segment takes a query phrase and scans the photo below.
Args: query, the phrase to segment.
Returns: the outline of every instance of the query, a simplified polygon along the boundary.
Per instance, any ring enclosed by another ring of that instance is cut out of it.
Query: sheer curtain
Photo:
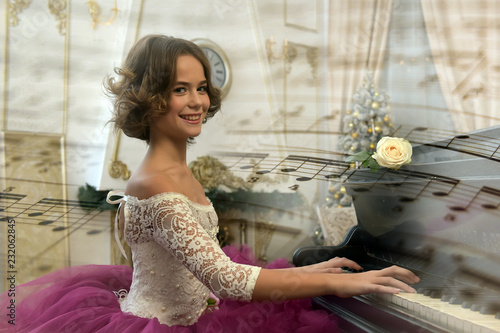
[[[343,116],[352,101],[352,96],[356,88],[361,84],[367,70],[372,72],[375,84],[379,81],[380,73],[383,65],[387,36],[390,24],[393,0],[358,0],[354,1],[336,0],[329,0],[329,13],[330,21],[329,25],[328,60],[330,83],[330,104],[334,112]],[[331,131],[340,131],[342,117],[335,117]]]
[[[500,23],[500,2],[496,0],[421,0],[426,28],[438,77],[447,106],[451,113],[456,128],[461,131],[471,131],[500,124]]]

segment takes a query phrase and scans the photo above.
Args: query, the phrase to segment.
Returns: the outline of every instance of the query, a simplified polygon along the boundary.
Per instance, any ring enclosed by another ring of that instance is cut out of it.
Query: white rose
[[[403,165],[411,163],[412,147],[409,141],[399,138],[387,137],[383,137],[377,144],[376,151],[372,156],[377,162],[381,166],[397,170]]]

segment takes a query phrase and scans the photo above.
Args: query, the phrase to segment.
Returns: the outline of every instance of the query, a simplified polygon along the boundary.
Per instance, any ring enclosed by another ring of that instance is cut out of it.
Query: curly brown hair
[[[114,72],[118,77],[107,76],[104,81],[105,92],[113,101],[113,116],[109,122],[114,122],[115,130],[121,129],[127,136],[144,140],[149,143],[150,135],[150,124],[153,119],[168,112],[169,104],[169,98],[173,90],[176,78],[176,67],[178,57],[182,55],[190,55],[196,58],[202,64],[207,82],[210,104],[205,121],[212,117],[221,109],[221,91],[211,83],[211,70],[209,62],[202,49],[192,42],[183,39],[160,35],[148,35],[138,40],[130,50],[121,68],[115,68]]]

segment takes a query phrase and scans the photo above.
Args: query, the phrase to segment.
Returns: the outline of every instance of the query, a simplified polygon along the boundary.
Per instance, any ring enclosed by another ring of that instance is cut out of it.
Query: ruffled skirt
[[[0,332],[27,332],[36,333],[79,332],[83,333],[98,332],[121,332],[128,333],[151,332],[201,332],[205,333],[214,332],[242,333],[259,332],[337,332],[336,317],[320,309],[313,309],[311,299],[292,300],[277,302],[266,301],[260,302],[244,302],[229,300],[221,300],[217,310],[202,315],[196,323],[190,326],[169,326],[161,324],[156,318],[151,319],[138,317],[121,311],[116,291],[130,288],[132,277],[132,270],[129,266],[106,265],[86,265],[65,268],[16,287],[14,298],[6,292],[0,296]],[[223,249],[234,262],[258,265],[249,247],[237,248],[227,246]],[[286,259],[277,259],[265,268],[281,268],[290,267]]]

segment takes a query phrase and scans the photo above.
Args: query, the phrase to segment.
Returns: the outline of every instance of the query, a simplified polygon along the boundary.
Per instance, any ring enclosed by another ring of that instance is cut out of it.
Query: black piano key
[[[458,305],[476,312],[487,314],[493,314],[500,313],[500,303],[498,303],[498,295],[495,293],[491,294],[486,291],[468,287],[462,284],[458,284],[454,286],[454,282],[439,280],[432,278],[424,278],[416,285],[417,293],[446,302],[450,304]]]
[[[342,271],[345,273],[355,273],[362,272],[362,271],[354,269],[349,267],[341,267]]]
[[[424,288],[418,288],[416,292],[432,298],[441,298],[444,293],[444,289],[440,287],[431,288],[428,287]]]
[[[379,270],[384,268],[386,267],[381,267],[380,265],[376,265],[367,263],[362,263],[364,264],[359,264],[361,265],[363,269],[362,271]]]
[[[441,301],[446,302],[450,302],[450,300],[452,296],[453,295],[448,294],[444,294],[441,298]]]
[[[484,305],[480,304],[475,303],[477,304],[471,304],[473,305],[469,308],[473,311],[478,312],[481,310],[482,307],[483,309]]]
[[[482,314],[487,314],[489,315],[494,314],[496,313],[497,315],[500,314],[500,303],[496,302],[494,302],[482,306],[479,311]]]
[[[462,304],[462,308],[471,308],[473,304],[471,301],[463,301]]]

